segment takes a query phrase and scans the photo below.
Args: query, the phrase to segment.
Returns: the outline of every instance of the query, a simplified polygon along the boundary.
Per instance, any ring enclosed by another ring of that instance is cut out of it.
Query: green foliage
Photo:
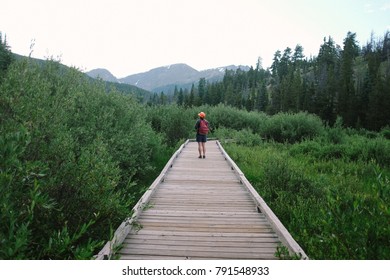
[[[247,146],[257,146],[261,144],[262,140],[259,135],[254,133],[249,129],[245,128],[239,131],[232,129],[230,129],[221,127],[216,131],[215,136],[222,142],[228,141],[233,141],[238,144],[241,144]]]
[[[208,116],[208,120],[213,124],[215,129],[217,129],[220,127],[230,128],[235,130],[250,129],[255,133],[259,133],[269,117],[265,113],[249,112],[245,111],[229,106],[220,104],[214,107],[210,107],[210,111]]]
[[[381,131],[381,135],[385,138],[389,140],[390,140],[390,127],[388,126],[384,127]]]
[[[41,253],[39,259],[44,259],[48,258],[55,259],[78,259],[82,260],[91,258],[91,252],[101,248],[105,243],[102,241],[91,240],[91,238],[84,242],[83,246],[77,246],[78,241],[87,233],[94,221],[90,221],[88,224],[84,224],[77,231],[72,234],[69,231],[67,225],[64,226],[62,230],[57,232],[50,237],[48,242]]]
[[[278,259],[283,260],[300,260],[301,258],[299,255],[295,254],[291,254],[288,249],[287,247],[279,245],[277,248],[275,255]]]
[[[310,155],[316,158],[325,160],[336,159],[342,159],[346,161],[361,161],[367,163],[373,161],[383,167],[387,167],[390,166],[390,141],[380,136],[374,138],[363,136],[357,134],[351,135],[347,135],[345,131],[339,131],[340,137],[337,137],[337,142],[333,136],[329,137],[329,135],[338,135],[334,134],[335,128],[327,128],[328,133],[327,133],[325,138],[321,137],[318,138],[313,141],[304,141],[291,147],[290,152],[292,155],[303,154]]]
[[[331,255],[334,258],[339,255],[347,259],[388,259],[390,251],[389,246],[390,229],[389,225],[390,211],[389,204],[390,186],[388,177],[382,179],[382,173],[377,173],[378,167],[373,166],[375,174],[370,174],[371,178],[376,176],[376,181],[372,181],[370,186],[362,186],[359,179],[352,175],[347,176],[356,180],[355,186],[353,186],[343,178],[337,177],[342,181],[338,187],[330,188],[326,201],[326,208],[321,209],[324,217],[322,223],[322,241],[328,248],[326,253]],[[365,189],[359,189],[360,186]]]
[[[0,258],[7,259],[81,259],[91,258],[101,246],[103,241],[111,238],[110,228],[116,228],[127,215],[147,184],[154,178],[164,158],[168,156],[160,135],[156,134],[146,120],[146,112],[132,97],[123,95],[113,90],[107,93],[105,83],[92,81],[75,69],[64,69],[58,62],[50,61],[38,65],[27,59],[22,59],[11,64],[0,86],[0,150],[1,214],[0,239],[1,245]]]
[[[270,139],[281,143],[286,142],[290,143],[299,142],[307,139],[311,139],[324,133],[324,127],[321,120],[314,115],[306,113],[288,114],[290,113],[281,113],[270,117],[261,112],[249,112],[221,104],[213,107],[207,106],[186,108],[174,105],[147,107],[147,119],[155,131],[162,134],[166,142],[170,146],[174,146],[177,142],[189,138],[195,138],[194,124],[197,118],[197,114],[201,111],[206,111],[206,118],[209,122],[211,127],[211,132],[208,137],[217,137],[221,139],[229,139],[247,145],[259,145],[263,139]]]
[[[197,115],[194,109],[188,109],[174,105],[169,105],[167,106],[153,106],[147,108],[147,120],[155,131],[162,134],[165,139],[166,143],[170,146],[174,146],[178,141],[183,140],[190,138],[195,138],[195,133],[194,126],[196,121]]]
[[[343,141],[336,141],[325,132],[321,137],[292,144],[282,144],[271,142],[262,142],[260,146],[226,144],[225,148],[240,167],[255,188],[306,252],[313,259],[388,259],[390,255],[389,245],[390,235],[390,213],[389,202],[390,196],[389,141],[379,136],[375,138],[364,136],[357,131],[348,131],[335,127],[343,133]],[[326,131],[334,128],[325,128]]]
[[[189,138],[194,138],[195,132],[193,128],[197,118],[197,114],[201,111],[206,111],[206,118],[209,122],[211,127],[211,132],[210,137],[214,136],[223,139],[231,139],[247,145],[256,145],[260,144],[262,139],[271,139],[281,143],[285,142],[292,143],[301,141],[305,139],[311,139],[324,133],[324,127],[321,120],[314,115],[306,113],[299,113],[295,114],[281,113],[270,117],[261,112],[249,112],[221,104],[214,107],[207,106],[187,108],[174,105],[148,107],[147,119],[155,131],[162,134],[169,146],[174,146],[178,141]]]
[[[266,70],[258,63],[256,69],[250,68],[247,72],[240,69],[226,71],[223,80],[219,82],[209,83],[203,80],[199,81],[198,89],[192,87],[191,92],[185,92],[176,89],[177,104],[189,107],[207,105],[215,106],[222,104],[239,109],[245,109],[249,111],[266,112],[272,115],[280,113],[297,113],[303,111],[318,115],[325,122],[333,125],[338,116],[342,116],[345,127],[362,128],[378,131],[390,123],[390,94],[390,77],[389,73],[390,65],[388,54],[390,50],[390,32],[387,31],[381,39],[372,40],[365,46],[359,48],[355,33],[348,32],[342,50],[331,37],[325,38],[317,57],[305,58],[302,46],[297,45],[294,50],[288,47],[283,52],[276,50],[271,68]],[[286,132],[290,139],[295,137],[290,132],[289,128],[284,125],[282,131]],[[239,117],[235,129],[242,127],[239,122],[244,119]],[[242,114],[237,111],[230,116],[235,116]],[[259,132],[255,127],[250,127],[255,132]],[[162,104],[156,97],[156,104]],[[283,134],[278,137],[284,139]],[[230,126],[222,124],[225,128]]]
[[[341,117],[338,117],[333,127],[329,127],[327,130],[327,137],[330,143],[339,144],[343,143],[345,139],[345,132],[342,126],[343,125]]]
[[[323,125],[321,120],[316,116],[301,112],[296,114],[280,113],[276,115],[269,119],[269,120],[261,130],[261,133],[265,138],[274,140],[274,141],[282,143],[286,142],[291,143],[299,142],[305,139],[311,139],[317,136],[322,134],[323,130]]]
[[[7,70],[12,61],[12,54],[8,45],[7,44],[6,37],[3,42],[2,34],[0,31],[0,85],[4,76]]]

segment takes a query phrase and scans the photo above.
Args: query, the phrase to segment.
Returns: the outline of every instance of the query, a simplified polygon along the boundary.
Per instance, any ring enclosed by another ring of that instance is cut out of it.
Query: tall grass
[[[342,144],[336,144],[324,134],[320,137],[291,145],[284,145],[273,142],[263,142],[259,145],[250,147],[230,143],[226,148],[230,155],[235,160],[259,193],[266,201],[310,257],[314,259],[390,259],[390,166],[388,161],[390,141],[379,136],[373,139],[367,138],[360,135],[345,135]]]

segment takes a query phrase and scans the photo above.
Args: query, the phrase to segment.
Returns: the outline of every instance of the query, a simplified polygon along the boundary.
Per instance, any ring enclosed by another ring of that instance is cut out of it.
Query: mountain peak
[[[184,63],[177,63],[154,68],[146,72],[131,75],[118,79],[105,69],[95,69],[86,73],[93,78],[99,77],[104,80],[124,83],[136,86],[145,90],[157,92],[163,91],[167,93],[166,90],[170,90],[176,86],[185,88],[190,87],[193,83],[197,83],[201,77],[212,82],[218,81],[223,79],[226,70],[236,70],[239,68],[245,71],[249,70],[249,66],[238,66],[232,65],[199,71]]]
[[[96,79],[96,78],[100,78],[105,81],[112,82],[118,82],[118,80],[111,72],[106,69],[102,68],[98,68],[87,72],[85,73],[89,76]]]
[[[120,79],[120,82],[135,85],[144,89],[152,91],[156,88],[164,86],[169,84],[173,84],[177,83],[179,84],[191,82],[196,80],[199,73],[200,72],[184,63],[180,63],[178,64],[174,64],[163,66],[156,68],[150,70],[146,72],[127,76],[127,77]]]

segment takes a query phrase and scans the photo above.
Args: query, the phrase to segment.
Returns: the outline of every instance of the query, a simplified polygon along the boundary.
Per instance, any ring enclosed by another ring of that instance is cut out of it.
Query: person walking
[[[203,112],[198,113],[199,118],[195,124],[195,128],[197,132],[196,136],[196,140],[198,143],[199,158],[206,158],[206,149],[205,145],[207,141],[207,135],[209,131],[209,124],[207,120],[205,118],[206,114]]]

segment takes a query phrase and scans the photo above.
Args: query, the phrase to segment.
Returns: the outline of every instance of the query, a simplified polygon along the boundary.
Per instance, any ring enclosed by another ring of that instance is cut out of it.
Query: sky
[[[270,67],[276,50],[282,51],[288,47],[294,49],[297,44],[303,46],[305,57],[316,56],[324,38],[331,36],[338,45],[343,46],[343,41],[349,31],[356,33],[357,40],[362,47],[370,38],[372,33],[380,39],[390,27],[390,0],[211,0],[33,0],[0,0],[0,32],[5,35],[12,52],[37,58],[54,58],[69,66],[74,66],[85,72],[97,68],[106,68],[118,78],[141,72],[145,72],[153,68],[178,63],[185,63],[198,70],[202,70],[230,65],[246,65],[255,67],[260,56],[264,68]]]

